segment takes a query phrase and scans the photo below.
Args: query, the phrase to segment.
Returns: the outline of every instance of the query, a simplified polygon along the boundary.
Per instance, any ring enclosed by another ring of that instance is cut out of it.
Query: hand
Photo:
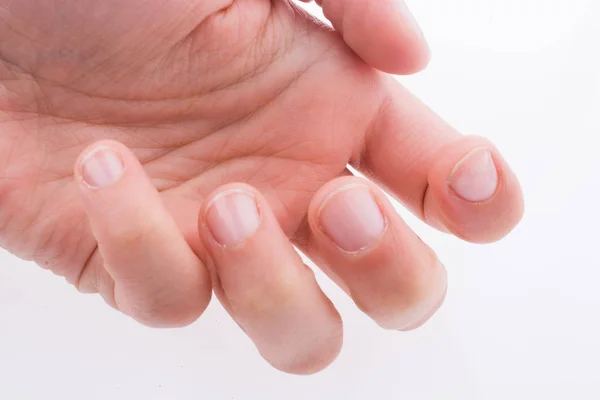
[[[408,73],[424,68],[429,56],[422,37],[406,10],[395,1],[323,0],[324,11],[338,32],[330,31],[284,0],[232,0],[186,1],[131,0],[77,1],[0,0],[0,246],[62,276],[83,292],[99,292],[108,303],[147,326],[181,326],[193,322],[207,306],[212,287],[222,303],[272,365],[287,372],[310,373],[327,366],[339,352],[342,340],[342,320],[293,249],[292,243],[307,254],[352,296],[358,306],[384,328],[403,330],[417,327],[432,315],[445,297],[446,273],[433,251],[406,226],[383,195],[382,187],[430,225],[475,243],[499,240],[515,226],[522,214],[522,196],[517,180],[493,145],[481,137],[462,137],[390,77],[381,72]],[[354,178],[346,168],[349,162],[372,180]]]

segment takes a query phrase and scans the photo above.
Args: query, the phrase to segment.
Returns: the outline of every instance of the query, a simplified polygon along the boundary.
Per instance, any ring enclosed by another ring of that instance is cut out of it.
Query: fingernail
[[[319,214],[319,219],[322,231],[334,241],[339,248],[346,252],[358,252],[372,246],[383,234],[386,224],[383,216],[368,187],[361,185],[349,185],[332,194],[323,204]]]
[[[479,148],[473,150],[464,157],[457,163],[452,172],[449,179],[449,185],[459,196],[468,201],[473,202],[481,202],[490,199],[496,191],[498,184],[498,173],[490,151],[483,148]]]
[[[206,215],[207,224],[214,238],[221,246],[228,247],[235,246],[241,244],[256,232],[260,224],[260,217],[255,198],[250,193],[239,190],[236,190],[222,193],[216,197],[209,206]]]
[[[83,180],[89,187],[98,189],[109,185],[119,180],[123,174],[124,170],[124,166],[121,158],[114,150],[107,148],[99,148],[87,155],[82,162],[81,173]]]

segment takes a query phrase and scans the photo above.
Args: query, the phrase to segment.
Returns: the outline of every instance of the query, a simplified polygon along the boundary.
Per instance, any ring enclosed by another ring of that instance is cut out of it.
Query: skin
[[[462,137],[385,73],[412,73],[424,68],[430,52],[404,6],[394,1],[369,2],[361,0],[323,1],[322,5],[335,30],[328,29],[284,0],[135,1],[74,1],[0,0],[0,246],[63,277],[84,293],[99,293],[110,305],[151,327],[187,326],[204,312],[213,290],[232,316],[250,337],[266,360],[283,371],[302,374],[316,372],[333,362],[342,345],[342,322],[336,310],[318,287],[310,270],[302,264],[292,245],[305,252],[383,328],[401,330],[417,328],[440,306],[446,291],[446,273],[433,252],[404,224],[383,194],[384,189],[432,226],[478,244],[502,239],[519,221],[523,212],[522,195],[517,180],[495,147],[482,137]],[[342,251],[322,229],[319,213],[333,194],[355,184],[368,191],[385,219],[385,231],[367,248],[351,253]],[[232,191],[252,197],[261,213],[257,231],[234,247],[218,245],[206,219],[214,200]],[[499,177],[497,191],[486,201],[470,202],[457,195],[447,183],[460,160],[478,147],[490,151]],[[100,189],[85,184],[82,163],[97,149],[113,149],[126,169],[117,182]],[[362,171],[371,181],[350,176],[348,163]]]

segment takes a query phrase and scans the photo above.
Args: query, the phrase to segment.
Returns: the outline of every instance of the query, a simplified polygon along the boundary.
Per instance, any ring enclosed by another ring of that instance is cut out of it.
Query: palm
[[[413,329],[433,314],[445,292],[446,272],[428,247],[402,222],[375,183],[346,176],[349,162],[380,183],[427,223],[468,240],[487,243],[507,234],[522,216],[522,199],[518,182],[494,146],[483,138],[461,136],[382,71],[406,73],[421,69],[429,58],[423,39],[399,1],[324,0],[320,2],[337,32],[325,28],[284,0],[172,1],[0,0],[0,245],[22,258],[32,259],[88,292],[99,292],[111,304],[145,324],[177,327],[191,322],[204,311],[213,287],[226,309],[255,342],[263,356],[280,369],[304,373],[321,369],[335,357],[341,344],[341,319],[298,257],[288,239],[298,245],[351,294],[358,305],[384,328]],[[84,166],[99,162],[88,178],[108,173],[116,179],[87,187]],[[112,138],[103,149],[89,144]],[[112,161],[104,159],[97,149],[113,154]]]
[[[226,26],[207,27],[206,34],[221,37],[223,42],[210,42],[213,51],[231,52],[238,59],[250,59],[256,63],[240,62],[227,78],[207,79],[222,73],[216,65],[230,60],[210,60],[204,65],[203,42],[183,43],[176,34],[178,49],[167,41],[155,42],[165,35],[158,29],[144,29],[158,25],[166,30],[178,24],[192,26],[194,21],[170,20],[156,13],[127,38],[117,34],[134,23],[126,18],[141,1],[118,5],[115,25],[94,27],[88,9],[75,9],[64,17],[67,28],[35,42],[5,27],[2,36],[7,37],[39,53],[40,61],[30,64],[3,47],[2,75],[4,100],[2,114],[4,135],[0,136],[3,161],[9,158],[2,173],[2,190],[11,194],[3,197],[1,244],[22,257],[30,258],[75,282],[96,246],[79,201],[71,170],[79,153],[90,143],[103,138],[115,138],[130,147],[139,157],[193,246],[196,226],[194,215],[205,194],[226,182],[243,180],[264,192],[288,235],[293,236],[303,221],[312,195],[322,184],[342,174],[368,118],[347,118],[356,110],[366,110],[367,117],[375,96],[356,89],[356,80],[373,80],[371,71],[345,78],[342,70],[357,61],[347,55],[341,43],[282,8],[271,13],[267,2],[243,2],[225,18],[242,21],[249,33],[266,23],[269,28],[236,48],[239,37],[223,34]],[[36,12],[36,26],[52,26],[57,13]],[[83,27],[90,32],[88,41],[72,44],[73,31]],[[266,22],[265,18],[289,19],[284,23]],[[103,37],[107,42],[99,49],[91,50]],[[29,2],[16,6],[27,14]],[[143,60],[143,67],[131,64],[128,60]],[[91,2],[87,7],[102,8],[109,6]],[[168,11],[179,18],[182,12]],[[301,29],[304,35],[294,39]],[[124,48],[122,56],[114,52]],[[274,60],[268,55],[281,54]],[[189,46],[199,46],[192,53]]]

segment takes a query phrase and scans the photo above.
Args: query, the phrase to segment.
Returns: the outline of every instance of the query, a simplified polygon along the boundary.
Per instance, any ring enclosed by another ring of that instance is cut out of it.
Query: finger
[[[169,327],[186,325],[197,319],[208,305],[211,293],[210,278],[206,269],[187,244],[179,229],[164,206],[158,193],[134,155],[122,144],[110,141],[104,141],[95,144],[83,152],[78,161],[75,173],[79,184],[81,195],[105,268],[114,281],[114,303],[118,309],[148,326]]]
[[[264,198],[255,189],[243,184],[231,184],[223,187],[211,194],[201,212],[200,227],[201,236],[210,256],[220,284],[215,290],[230,314],[254,342],[262,356],[276,368],[290,373],[305,374],[317,372],[331,363],[340,351],[342,340],[342,323],[339,315],[332,304],[319,287],[311,270],[305,266],[289,241],[280,228],[276,219]]]
[[[496,148],[486,139],[479,137],[463,137],[394,80],[390,79],[388,85],[390,92],[366,137],[365,146],[356,164],[359,169],[384,185],[415,213],[431,225],[454,234],[468,241],[482,243],[495,241],[507,235],[521,219],[523,212],[523,197],[517,178]]]
[[[446,273],[433,251],[419,239],[397,214],[385,196],[374,184],[356,177],[343,177],[326,184],[315,196],[310,206],[308,217],[312,233],[309,245],[309,255],[328,267],[342,282],[358,306],[385,329],[408,330],[418,327],[430,318],[441,305],[446,293]]]
[[[334,27],[343,37],[345,41],[362,59],[373,67],[389,73],[400,74],[408,74],[417,72],[425,68],[429,61],[430,55],[428,46],[420,28],[405,3],[401,0],[382,0],[378,1],[362,0],[322,0],[323,13],[331,22]]]

